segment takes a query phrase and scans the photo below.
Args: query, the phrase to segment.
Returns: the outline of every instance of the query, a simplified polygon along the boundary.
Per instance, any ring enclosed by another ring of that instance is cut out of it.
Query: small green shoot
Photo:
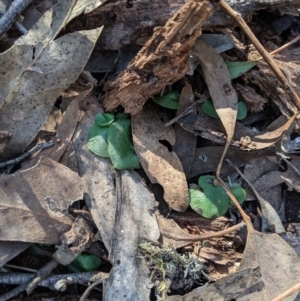
[[[104,157],[110,157],[114,168],[121,170],[128,169],[141,168],[137,157],[134,151],[131,140],[130,121],[128,118],[128,114],[119,113],[115,115],[108,113],[103,114],[97,114],[95,118],[96,124],[92,126],[88,134],[88,141],[87,145],[90,151],[99,156]]]
[[[202,216],[206,218],[210,218],[222,216],[226,213],[228,209],[230,204],[232,204],[224,189],[220,185],[214,186],[213,182],[216,177],[207,175],[199,177],[198,184],[202,190],[198,189],[189,189],[190,204],[191,208],[195,211]],[[234,195],[238,200],[240,204],[243,203],[246,198],[246,193],[241,186],[235,186],[230,189]]]
[[[97,114],[95,117],[95,123],[100,127],[109,127],[109,125],[113,122],[115,118],[113,114],[107,113],[103,113],[105,114]]]
[[[204,101],[200,106],[203,112],[207,115],[212,118],[219,119],[219,117],[216,111],[212,100],[209,99],[209,100]],[[238,103],[238,107],[237,120],[241,120],[244,119],[247,115],[247,108],[245,103],[241,101],[239,102]]]
[[[80,254],[78,257],[67,266],[70,271],[75,273],[86,272],[94,271],[98,270],[98,269],[102,263],[102,260],[98,257],[94,255],[88,254]]]
[[[163,107],[171,109],[179,109],[180,107],[179,101],[180,95],[178,92],[174,91],[167,91],[169,92],[165,92],[164,95],[160,96],[157,96],[153,98],[153,101]]]

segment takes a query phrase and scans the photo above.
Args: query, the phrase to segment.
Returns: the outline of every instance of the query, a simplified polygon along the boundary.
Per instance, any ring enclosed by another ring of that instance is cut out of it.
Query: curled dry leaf
[[[287,243],[277,234],[271,234],[261,233],[254,230],[250,232],[248,228],[248,233],[247,242],[242,261],[240,266],[240,270],[258,266],[260,267],[262,285],[253,286],[251,290],[247,291],[241,296],[235,299],[239,301],[243,300],[257,300],[268,301],[273,299],[280,293],[300,281],[300,259],[291,246]],[[296,300],[297,293],[284,300]]]
[[[217,113],[225,129],[226,135],[226,143],[216,171],[216,176],[219,176],[223,160],[234,135],[235,125],[237,116],[238,102],[237,96],[234,89],[231,84],[230,74],[222,57],[210,46],[201,40],[197,40],[194,45],[193,52],[194,57],[199,60],[207,85]]]
[[[161,143],[167,143],[169,147],[173,147],[175,143],[175,134],[172,127],[165,127],[164,123],[167,119],[167,117],[162,111],[151,106],[146,108],[142,111],[132,117],[132,130],[134,146],[135,150],[146,173],[152,183],[158,183],[164,187],[164,198],[171,208],[178,211],[185,211],[189,205],[188,187],[182,165],[174,151],[171,151]]]
[[[11,143],[3,150],[3,158],[6,159],[20,154],[33,139],[43,124],[51,110],[57,98],[70,84],[74,82],[81,72],[87,61],[101,32],[101,28],[88,31],[76,32],[61,37],[55,40],[52,40],[58,32],[65,24],[66,20],[75,1],[64,0],[60,2],[49,12],[30,30],[26,36],[20,38],[12,48],[0,55],[0,74],[6,73],[0,79],[0,103],[1,111],[0,128],[11,132],[12,136]],[[42,70],[43,74],[30,71],[26,71],[30,65]],[[68,60],[72,57],[72,62]],[[33,52],[32,47],[35,47]]]
[[[265,131],[259,134],[258,134],[249,128],[238,122],[236,124],[233,140],[231,143],[233,146],[238,147],[244,150],[256,150],[266,148],[276,143],[289,128],[294,121],[298,113],[295,113],[291,118],[287,120],[285,116],[281,116],[272,123],[278,124],[278,127],[269,131]],[[203,113],[199,112],[197,119],[192,115],[190,119],[188,115],[179,120],[180,125],[187,130],[201,136],[202,137],[213,141],[217,143],[224,144],[226,141],[225,135],[224,135],[221,122],[219,120],[213,119],[207,116]]]
[[[37,165],[29,169],[10,175],[2,175],[0,178],[1,212],[1,223],[0,240],[31,242],[55,244],[59,243],[59,239],[60,235],[69,229],[73,221],[66,215],[68,207],[74,202],[83,198],[83,184],[81,179],[78,175],[62,165],[46,157],[42,157]]]

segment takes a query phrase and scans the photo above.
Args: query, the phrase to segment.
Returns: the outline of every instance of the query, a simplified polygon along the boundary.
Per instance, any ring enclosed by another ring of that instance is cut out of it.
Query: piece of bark
[[[156,29],[152,37],[141,50],[125,71],[121,73],[115,80],[108,82],[104,85],[105,97],[103,104],[105,110],[110,111],[121,105],[125,108],[125,112],[136,114],[141,110],[145,102],[152,96],[164,89],[166,85],[169,85],[183,77],[188,69],[188,61],[190,54],[190,50],[196,39],[201,33],[201,28],[205,20],[207,20],[214,10],[214,3],[207,1],[199,2],[195,0],[190,0],[163,26]]]
[[[135,41],[139,37],[152,34],[152,29],[158,26],[163,26],[171,16],[185,4],[186,0],[169,0],[165,1],[157,0],[146,1],[142,0],[135,1],[119,0],[116,5],[116,1],[108,1],[91,13],[77,18],[67,26],[66,32],[82,29],[89,29],[98,27],[104,25],[104,30],[100,37],[96,47],[96,52],[103,50],[116,50]],[[227,0],[227,3],[240,13],[246,21],[250,20],[255,11],[268,8],[276,9],[278,7],[283,7],[285,8],[294,7],[298,0],[278,0],[274,1],[260,0],[251,0],[245,1]],[[227,15],[221,8],[217,8],[215,12],[204,24],[204,29],[220,26],[226,26],[234,24],[234,20]]]

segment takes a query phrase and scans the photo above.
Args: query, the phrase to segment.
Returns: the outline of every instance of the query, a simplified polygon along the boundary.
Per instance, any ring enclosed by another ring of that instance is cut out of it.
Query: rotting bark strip
[[[142,108],[147,99],[163,90],[165,87],[182,78],[188,69],[187,62],[190,54],[190,50],[196,39],[201,33],[201,28],[203,24],[213,12],[215,5],[213,2],[205,0],[200,2],[196,0],[190,0],[167,22],[165,26],[155,29],[152,38],[148,41],[135,58],[129,65],[126,70],[119,74],[115,80],[106,83],[104,90],[106,93],[103,105],[106,111],[112,111],[120,105],[122,105],[127,113],[135,114],[139,112]]]

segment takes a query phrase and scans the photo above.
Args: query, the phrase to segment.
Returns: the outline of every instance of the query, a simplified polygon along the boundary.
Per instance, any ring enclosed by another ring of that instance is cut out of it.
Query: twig
[[[300,34],[299,36],[295,38],[289,42],[278,48],[271,52],[270,51],[270,55],[274,55],[279,53],[295,43],[300,40]],[[263,59],[263,57],[258,57],[260,58],[255,59],[255,61],[258,61]]]
[[[169,121],[165,123],[165,127],[167,127],[178,121],[181,118],[186,115],[190,113],[191,109],[197,104],[199,104],[205,101],[209,98],[209,95],[207,94],[203,94],[205,95],[202,95],[200,99],[199,99],[190,106],[184,111],[180,114]]]
[[[12,25],[17,19],[18,17],[23,11],[32,1],[33,0],[14,0],[12,4],[1,18],[0,21],[0,40],[4,35],[8,30],[9,30]]]
[[[247,227],[248,232],[253,232],[254,230],[250,217],[244,211],[236,198],[228,188],[227,186],[220,177],[217,177],[217,179],[220,185],[222,186],[226,193],[232,201],[237,208],[243,219]]]
[[[290,167],[299,175],[300,175],[300,170],[289,161],[286,159],[288,159],[290,158],[278,152],[276,152],[276,155],[280,156],[283,161]]]
[[[27,34],[28,30],[20,23],[17,21],[15,21],[14,25],[17,30],[24,35],[25,34]],[[0,10],[0,19],[5,13],[5,11]]]
[[[160,230],[160,231],[162,235],[175,240],[182,241],[198,241],[221,237],[232,232],[237,231],[244,227],[246,223],[242,222],[238,224],[223,230],[212,233],[205,234],[201,235],[193,235],[181,236],[162,230]]]
[[[287,290],[279,295],[270,301],[279,301],[286,300],[286,298],[294,293],[298,292],[299,290],[300,292],[300,282],[297,283],[297,284],[291,287]]]
[[[26,290],[29,295],[36,286],[37,286],[40,281],[51,273],[51,272],[58,264],[56,260],[52,259],[52,260],[39,270],[36,274],[36,275],[26,282],[20,285],[14,289],[7,293],[1,296],[0,297],[0,301],[4,301],[8,300],[13,297],[14,297],[19,294],[23,291]]]
[[[108,274],[96,272],[88,272],[84,273],[75,273],[69,274],[51,275],[46,278],[37,284],[40,286],[47,287],[52,290],[56,290],[61,292],[65,291],[68,285],[76,283],[83,284],[88,284],[86,283],[97,281],[99,278],[99,273],[101,278],[106,277]],[[2,284],[19,285],[30,280],[35,275],[31,273],[2,273],[0,276],[0,283]]]
[[[0,163],[0,168],[4,168],[8,166],[17,164],[24,160],[25,158],[29,157],[36,152],[42,149],[50,147],[54,145],[55,144],[51,141],[47,142],[38,144],[27,152],[20,156],[14,159],[13,159],[3,162]]]
[[[95,282],[88,287],[85,291],[81,297],[79,301],[85,301],[88,297],[91,292],[94,288],[96,286],[102,283],[106,278],[104,279],[102,279]]]
[[[259,203],[263,214],[262,219],[262,232],[270,232],[281,233],[285,232],[285,230],[279,217],[276,211],[269,202],[259,195],[255,188],[251,183],[237,167],[228,159],[226,159],[226,161],[243,179],[249,186],[251,188]]]
[[[224,10],[235,20],[245,33],[252,42],[258,51],[268,64],[277,77],[281,83],[293,100],[294,103],[299,110],[300,108],[300,100],[299,96],[296,91],[289,82],[281,70],[276,64],[271,54],[267,52],[248,26],[240,14],[232,9],[224,0],[220,0],[219,3]]]

